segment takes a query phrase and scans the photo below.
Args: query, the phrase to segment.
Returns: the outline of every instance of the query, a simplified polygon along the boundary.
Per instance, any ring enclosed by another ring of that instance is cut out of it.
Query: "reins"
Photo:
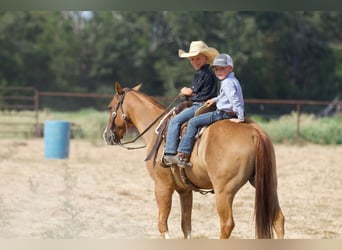
[[[145,134],[156,122],[168,112],[169,112],[169,108],[173,106],[176,101],[178,100],[179,96],[178,94],[173,100],[167,107],[165,111],[163,112],[154,120],[145,128],[143,132],[142,132],[135,138],[131,140],[126,142],[121,142],[121,141],[116,145],[119,145],[128,150],[139,149],[147,147],[145,146],[147,145],[135,147],[128,147],[124,145],[129,144],[130,144],[135,142]],[[123,118],[125,120],[126,124],[126,132],[127,130],[127,118],[123,110],[123,108],[122,106],[125,95],[132,89],[127,89],[122,96],[121,100],[120,100],[116,109],[117,110],[120,108],[122,112]]]
[[[125,145],[130,144],[135,142],[140,138],[158,121],[169,112],[171,112],[170,107],[172,107],[179,97],[179,95],[177,95],[164,111],[155,119],[138,135],[133,139],[129,141],[123,142],[119,141],[119,142],[115,144],[118,145],[128,150],[139,149],[146,147],[146,145],[135,147],[128,147]],[[187,176],[184,169],[180,169],[180,174],[181,182],[192,190],[196,192],[198,192],[203,195],[205,195],[209,193],[214,193],[214,189],[203,189],[193,184]],[[126,94],[133,89],[126,89],[122,95],[121,95],[117,106],[115,110],[112,114],[113,119],[114,117],[113,123],[114,123],[117,113],[118,109],[119,111],[119,108],[122,114],[122,118],[125,122],[126,130],[127,132],[127,122],[128,118],[124,112],[123,106],[123,102]],[[152,155],[153,149],[146,158],[145,161],[149,159]],[[172,170],[173,174],[175,173]]]

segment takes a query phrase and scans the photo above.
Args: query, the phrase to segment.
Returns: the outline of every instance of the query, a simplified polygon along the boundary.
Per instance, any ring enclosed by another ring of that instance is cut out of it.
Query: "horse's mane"
[[[166,106],[162,104],[152,97],[140,91],[134,90],[135,89],[130,89],[130,91],[132,91],[143,97],[145,99],[146,99],[150,102],[157,106],[161,109],[166,109]],[[129,89],[124,89],[127,90]]]

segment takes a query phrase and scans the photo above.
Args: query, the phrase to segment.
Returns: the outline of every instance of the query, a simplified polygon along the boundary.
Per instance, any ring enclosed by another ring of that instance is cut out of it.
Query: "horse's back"
[[[257,132],[255,127],[251,125],[253,121],[249,121],[245,123],[235,123],[228,120],[221,120],[208,126],[200,138],[195,144],[191,158],[194,168],[191,174],[201,177],[203,183],[208,187],[210,182],[214,187],[216,182],[226,183],[230,183],[238,188],[246,182],[253,175],[256,151],[255,142],[255,136],[257,136]]]
[[[232,157],[235,155],[250,155],[255,149],[255,136],[257,135],[255,126],[250,125],[253,123],[238,123],[232,122],[228,119],[224,119],[214,123],[208,127],[206,133],[204,133],[203,139],[202,143],[205,139],[206,151],[214,154],[218,154],[221,156],[226,155]]]

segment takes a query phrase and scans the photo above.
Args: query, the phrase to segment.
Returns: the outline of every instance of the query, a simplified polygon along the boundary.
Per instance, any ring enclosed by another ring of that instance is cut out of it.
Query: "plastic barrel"
[[[45,158],[50,159],[61,159],[68,158],[69,154],[70,129],[70,122],[64,121],[45,121],[44,128],[44,148]]]

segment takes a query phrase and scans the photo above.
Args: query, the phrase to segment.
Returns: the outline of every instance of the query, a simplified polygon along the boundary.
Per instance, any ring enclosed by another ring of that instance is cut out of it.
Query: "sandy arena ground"
[[[154,196],[152,179],[148,175],[144,162],[145,149],[129,151],[119,147],[79,140],[70,140],[70,155],[68,159],[62,160],[44,159],[44,139],[20,140],[9,140],[1,139],[0,144],[0,239],[63,239],[67,238],[90,239],[160,239],[157,227],[157,209]],[[278,192],[282,209],[286,217],[285,238],[290,239],[342,239],[342,146],[322,146],[309,144],[304,146],[275,145],[279,186]],[[197,239],[217,239],[219,235],[219,221],[215,209],[214,196],[195,193],[194,198],[192,238]],[[254,203],[254,190],[248,183],[238,193],[234,201],[235,228],[231,238],[240,239],[254,239],[253,207]],[[180,227],[180,213],[178,196],[175,194],[169,225],[171,237],[178,239],[183,237]]]

